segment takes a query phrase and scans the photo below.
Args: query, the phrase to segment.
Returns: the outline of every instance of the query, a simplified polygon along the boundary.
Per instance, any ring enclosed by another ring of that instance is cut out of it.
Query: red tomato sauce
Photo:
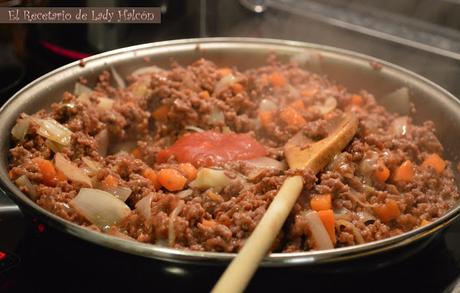
[[[242,160],[246,160],[264,156],[268,154],[265,148],[248,134],[241,134],[231,133],[227,134],[210,131],[186,134],[178,139],[172,146],[158,153],[156,158],[158,163],[166,162],[170,157],[174,155],[177,161],[182,163],[189,162],[196,166],[210,166],[229,161]]]

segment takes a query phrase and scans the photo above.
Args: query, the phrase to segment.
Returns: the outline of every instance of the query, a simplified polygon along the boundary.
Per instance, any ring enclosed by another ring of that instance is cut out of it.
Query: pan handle
[[[14,202],[9,199],[5,192],[1,187],[0,190],[0,215],[7,215],[12,214],[10,215],[17,214],[21,214],[21,212],[19,208]]]

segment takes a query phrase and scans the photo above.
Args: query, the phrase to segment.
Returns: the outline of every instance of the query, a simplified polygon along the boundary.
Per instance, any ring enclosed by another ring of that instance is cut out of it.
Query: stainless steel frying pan
[[[367,56],[340,49],[306,43],[280,40],[245,38],[206,38],[160,42],[130,47],[108,52],[90,57],[84,60],[84,66],[77,61],[55,70],[29,84],[12,97],[0,110],[0,182],[4,190],[24,212],[34,215],[57,229],[105,247],[150,258],[168,261],[201,264],[223,264],[229,262],[235,255],[229,253],[197,252],[172,249],[155,245],[144,244],[113,237],[92,231],[62,219],[38,206],[17,188],[7,175],[8,151],[10,144],[10,131],[16,119],[21,112],[32,113],[60,100],[64,91],[72,91],[75,83],[82,76],[93,82],[102,71],[114,66],[121,75],[125,76],[138,67],[145,66],[145,57],[149,57],[152,64],[168,69],[171,57],[182,64],[189,64],[201,57],[207,58],[222,66],[237,66],[240,70],[263,65],[269,53],[274,53],[287,62],[294,56],[303,56],[306,68],[319,73],[324,74],[346,86],[353,91],[365,89],[374,94],[378,100],[384,101],[388,94],[402,87],[408,87],[410,94],[410,100],[415,104],[417,111],[413,116],[416,122],[431,120],[435,122],[438,136],[445,147],[445,157],[457,164],[459,160],[460,132],[460,102],[445,90],[421,76],[390,63]],[[266,257],[262,266],[287,266],[321,264],[366,257],[397,249],[401,249],[422,239],[426,239],[447,226],[459,216],[460,206],[456,206],[444,216],[428,225],[398,236],[379,241],[356,246],[323,251],[291,253],[274,253]],[[457,177],[457,187],[460,181]]]

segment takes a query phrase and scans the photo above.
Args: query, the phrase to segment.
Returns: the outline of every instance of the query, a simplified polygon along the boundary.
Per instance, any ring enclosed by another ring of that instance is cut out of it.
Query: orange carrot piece
[[[379,163],[376,170],[374,172],[374,176],[377,181],[383,183],[388,179],[390,175],[390,171],[383,162],[379,162]]]
[[[379,205],[374,207],[373,209],[378,218],[384,222],[388,222],[399,217],[400,213],[400,210],[398,205],[396,201],[392,199],[388,199],[385,204]]]
[[[318,211],[332,209],[332,198],[331,194],[321,194],[323,195],[318,195],[314,197],[310,200],[310,205],[313,210]]]
[[[51,184],[55,182],[56,174],[56,170],[52,162],[51,161],[40,158],[34,158],[32,161],[37,165],[42,175],[43,180],[45,184]]]
[[[134,150],[132,150],[131,154],[137,159],[141,159],[142,155],[140,150],[138,150],[140,149],[136,147]]]
[[[434,153],[429,155],[425,158],[425,159],[422,164],[422,166],[426,168],[431,167],[438,173],[442,173],[446,166],[446,163],[438,154]]]
[[[234,93],[241,93],[244,89],[243,85],[242,85],[239,83],[235,83],[231,85],[231,88]]]
[[[322,210],[318,211],[318,214],[331,239],[332,242],[335,246],[336,242],[335,225],[335,221],[334,214],[332,209],[328,209],[326,210]]]
[[[399,182],[403,181],[406,182],[411,181],[414,175],[413,165],[411,161],[410,160],[406,160],[398,167],[396,169],[394,173],[394,178],[393,176],[394,181]]]
[[[270,111],[261,111],[258,115],[260,121],[262,125],[262,126],[266,127],[272,122],[274,117],[274,113]]]
[[[295,126],[299,127],[303,126],[306,122],[304,118],[294,109],[290,107],[286,107],[280,112],[280,116],[281,120],[285,122],[286,124]]]
[[[166,168],[167,169],[163,169],[158,172],[158,182],[169,191],[178,191],[183,189],[187,181],[187,178],[178,171],[174,169],[170,169]]]
[[[274,87],[281,87],[285,85],[286,83],[286,81],[284,77],[279,73],[275,72],[271,74],[269,78],[271,83]]]
[[[143,176],[148,179],[149,179],[151,183],[155,186],[155,189],[160,189],[161,187],[158,181],[158,177],[156,172],[152,169],[150,168],[148,168],[144,170]]]
[[[118,178],[110,174],[109,174],[102,180],[102,184],[106,187],[110,188],[114,188],[118,186],[119,182],[118,183]]]
[[[164,104],[160,106],[152,112],[152,116],[157,120],[164,120],[166,119],[168,114],[170,110],[170,106],[166,104]]]
[[[206,90],[203,91],[199,93],[199,97],[202,99],[208,99],[210,96],[209,92]]]
[[[363,98],[359,95],[353,95],[351,98],[351,104],[356,105],[354,106],[358,106],[362,105],[363,101]]]
[[[58,170],[56,170],[56,179],[59,181],[67,181],[67,177],[66,176],[62,171]]]
[[[179,171],[190,181],[194,180],[196,178],[197,174],[197,169],[190,163],[182,163],[180,164],[179,165]]]
[[[232,70],[230,68],[224,67],[226,68],[219,68],[217,71],[221,77],[228,75],[232,73]]]
[[[297,110],[297,111],[301,110],[299,111],[303,111],[305,110],[305,106],[303,100],[299,99],[298,99],[293,102],[289,104],[289,108],[290,107]]]
[[[217,223],[213,220],[202,219],[202,220],[201,224],[206,227],[212,228],[216,227]]]

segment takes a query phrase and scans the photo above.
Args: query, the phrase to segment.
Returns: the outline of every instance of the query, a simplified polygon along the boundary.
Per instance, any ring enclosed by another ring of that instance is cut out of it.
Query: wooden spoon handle
[[[286,179],[266,212],[238,254],[231,263],[212,290],[213,293],[228,292],[243,292],[258,266],[261,261],[271,247],[274,241],[297,199],[303,187],[303,180],[301,176],[294,176]]]

